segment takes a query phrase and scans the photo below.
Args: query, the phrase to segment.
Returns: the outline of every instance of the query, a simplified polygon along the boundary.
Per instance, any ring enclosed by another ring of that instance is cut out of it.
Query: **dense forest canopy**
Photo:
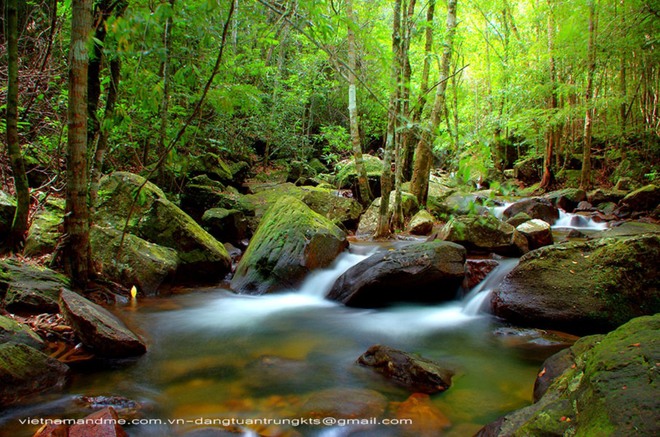
[[[545,159],[546,176],[541,185],[570,182],[565,170],[579,169],[584,157],[594,170],[582,185],[614,183],[622,175],[653,181],[657,179],[660,124],[658,97],[660,86],[660,8],[651,0],[580,0],[398,1],[301,0],[289,1],[195,0],[191,1],[97,0],[93,2],[93,27],[89,30],[88,151],[102,174],[115,169],[143,170],[165,157],[158,175],[186,173],[189,156],[210,150],[232,160],[260,160],[265,164],[279,160],[308,162],[314,156],[331,165],[351,154],[348,100],[349,76],[354,75],[360,144],[367,154],[387,147],[388,115],[395,115],[396,155],[412,154],[417,138],[430,129],[436,164],[469,180],[484,180],[526,158]],[[67,135],[68,59],[73,1],[33,0],[18,3],[19,133],[29,169],[46,169],[55,174],[63,168]],[[436,125],[428,121],[434,110],[434,93],[444,88]],[[455,4],[455,35],[448,39],[448,5]],[[444,48],[449,51],[447,76],[440,81]],[[413,162],[402,159],[403,181],[411,176]],[[1,40],[4,60],[7,47],[7,23],[3,20]],[[220,47],[225,51],[217,74],[213,74]],[[3,63],[1,74],[6,84],[7,64]],[[4,11],[12,1],[0,1]],[[14,184],[5,174],[4,185]],[[388,104],[394,94],[397,105]]]

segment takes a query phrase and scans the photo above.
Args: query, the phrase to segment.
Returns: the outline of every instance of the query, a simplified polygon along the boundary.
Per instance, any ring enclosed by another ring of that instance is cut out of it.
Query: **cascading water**
[[[500,284],[503,279],[518,263],[518,259],[513,258],[511,259],[504,259],[499,261],[499,265],[482,281],[467,294],[463,300],[463,313],[470,316],[478,316],[483,310],[483,308],[493,289]]]
[[[590,217],[583,216],[578,214],[568,213],[560,209],[560,214],[559,218],[551,227],[555,229],[565,229],[588,230],[604,230],[608,227],[606,222],[596,222]]]

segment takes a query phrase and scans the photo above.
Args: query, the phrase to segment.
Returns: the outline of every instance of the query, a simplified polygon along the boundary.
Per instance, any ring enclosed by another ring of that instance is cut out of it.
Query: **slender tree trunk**
[[[167,139],[170,85],[169,75],[170,61],[170,42],[173,23],[172,16],[170,13],[167,18],[163,35],[163,45],[165,52],[165,56],[161,68],[161,75],[163,83],[163,93],[160,108],[160,121],[158,141],[158,153],[165,153],[167,146]],[[167,157],[162,165],[158,167],[158,182],[161,186],[165,184],[165,172]],[[173,10],[175,0],[168,0],[170,6]]]
[[[383,169],[381,175],[381,197],[377,229],[375,235],[376,238],[383,238],[389,236],[390,232],[389,216],[388,212],[389,208],[389,199],[392,188],[392,168],[391,170],[392,157],[395,146],[395,138],[398,113],[399,87],[400,74],[401,70],[400,66],[401,48],[401,20],[402,0],[394,0],[392,43],[393,57],[392,61],[390,81],[391,90],[388,107],[388,122],[386,136],[386,144],[383,163]]]
[[[355,41],[355,37],[353,29],[354,23],[354,19],[352,5],[352,0],[347,0],[346,5],[346,10],[348,23],[347,28],[348,56],[348,103],[350,126],[350,134],[353,154],[355,162],[358,179],[358,186],[359,200],[362,205],[367,206],[371,203],[372,195],[370,191],[366,169],[364,164],[360,137],[357,107],[356,84],[356,72],[357,66]]]
[[[6,29],[8,56],[8,81],[6,119],[7,150],[10,160],[15,187],[17,204],[10,232],[5,242],[3,249],[10,251],[18,250],[22,244],[26,232],[28,228],[28,221],[30,202],[30,196],[24,161],[22,155],[18,130],[18,109],[19,105],[18,94],[18,10],[17,6],[18,0],[8,0],[6,6]]]
[[[439,83],[436,89],[436,93],[433,108],[427,128],[424,130],[416,148],[416,155],[411,186],[412,193],[416,196],[420,205],[425,205],[427,200],[430,171],[433,159],[432,148],[438,127],[443,118],[441,113],[446,109],[445,96],[453,46],[453,41],[457,23],[457,0],[448,0],[447,27],[446,37],[443,46],[443,52],[441,61]]]
[[[549,63],[550,82],[551,86],[549,101],[549,108],[551,116],[554,118],[558,104],[557,95],[557,75],[555,57],[555,50],[554,46],[555,36],[554,0],[548,0],[549,11],[548,20],[548,51],[550,56]],[[540,188],[547,189],[552,183],[554,178],[551,170],[553,154],[555,147],[555,141],[557,138],[556,131],[557,129],[553,120],[550,124],[547,136],[544,158],[544,163],[543,176],[540,184]]]
[[[88,190],[87,121],[87,101],[88,55],[87,44],[92,25],[92,0],[72,0],[72,22],[69,61],[70,68],[69,75],[68,140],[66,202],[66,210],[64,222],[64,230],[66,237],[64,256],[64,268],[71,277],[74,285],[83,288],[87,285],[90,275],[91,258],[90,254],[89,233],[90,221],[88,199]]]
[[[103,46],[107,33],[105,24],[109,16],[114,5],[111,5],[109,0],[103,0],[94,4],[94,22],[95,26],[94,33],[94,42],[92,54],[89,60],[88,70],[87,93],[88,123],[88,145],[92,147],[99,132],[100,124],[98,117],[98,107],[101,94],[101,84],[100,75],[103,63]]]
[[[596,0],[590,0],[589,5],[589,28],[587,86],[585,93],[585,120],[583,140],[583,158],[580,182],[580,187],[585,190],[591,187],[591,154],[592,132],[592,127],[594,111],[592,107],[593,89],[593,84],[596,66],[595,41],[595,37],[596,27],[595,23],[596,19]]]

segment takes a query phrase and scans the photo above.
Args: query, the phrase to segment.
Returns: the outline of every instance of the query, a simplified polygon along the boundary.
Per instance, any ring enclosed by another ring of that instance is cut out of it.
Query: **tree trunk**
[[[395,137],[398,113],[399,85],[401,66],[400,62],[401,58],[401,18],[402,0],[395,0],[394,4],[392,42],[393,57],[392,61],[390,82],[391,90],[388,107],[388,122],[386,136],[386,144],[383,162],[383,168],[381,176],[381,198],[377,229],[375,235],[376,238],[384,238],[390,235],[389,213],[388,215],[390,193],[392,189],[392,171],[391,167],[392,157],[395,146]]]
[[[439,83],[436,89],[436,93],[433,108],[427,128],[423,131],[416,148],[416,155],[411,186],[411,190],[418,200],[421,205],[425,205],[427,200],[430,171],[433,159],[432,148],[438,127],[443,118],[441,113],[446,109],[445,98],[447,83],[453,46],[453,41],[457,23],[457,0],[448,0],[447,25],[447,29],[446,38],[443,45],[443,52],[441,61]]]
[[[170,87],[169,73],[170,63],[170,42],[173,23],[172,16],[170,13],[167,18],[163,35],[163,45],[165,52],[164,60],[161,66],[161,75],[163,83],[163,93],[160,108],[160,121],[158,141],[158,154],[166,153],[167,145],[168,144],[167,137]],[[157,178],[159,185],[164,186],[166,182],[165,179],[165,171],[167,159],[166,157],[162,164],[158,168],[158,174]],[[168,0],[170,7],[173,8],[175,0]]]
[[[9,235],[3,245],[3,250],[14,251],[19,249],[24,239],[25,234],[28,228],[28,219],[30,203],[30,196],[24,161],[22,155],[18,130],[18,110],[19,104],[18,95],[18,21],[17,0],[8,0],[6,7],[6,26],[8,58],[8,79],[6,123],[7,151],[10,159],[16,194],[17,205]]]
[[[364,163],[360,138],[357,108],[356,85],[356,73],[357,63],[356,56],[355,37],[353,29],[354,19],[352,5],[352,0],[347,0],[346,7],[348,24],[347,29],[348,55],[348,105],[350,125],[350,132],[352,148],[354,158],[358,177],[358,185],[359,201],[363,206],[367,206],[371,203],[372,195],[370,191],[366,169]]]
[[[557,94],[557,78],[554,43],[555,37],[555,24],[553,4],[553,0],[548,0],[549,11],[548,20],[548,51],[550,56],[549,63],[549,68],[551,88],[549,102],[550,117],[554,117],[558,105]],[[554,179],[551,167],[552,163],[553,153],[556,146],[555,142],[558,137],[556,134],[557,127],[551,121],[547,135],[546,145],[544,157],[544,163],[543,176],[539,187],[544,189],[549,188]]]
[[[92,0],[72,0],[72,21],[69,66],[68,145],[67,164],[66,209],[64,224],[64,232],[66,236],[64,252],[64,269],[70,276],[74,285],[83,288],[87,285],[90,275],[89,212],[88,191],[87,120],[87,98],[88,56],[87,44],[92,25]]]
[[[589,26],[587,86],[585,93],[585,120],[583,140],[583,158],[580,182],[580,188],[585,190],[591,187],[591,156],[592,128],[594,109],[592,108],[593,88],[593,84],[596,65],[595,42],[595,34],[596,30],[595,26],[596,16],[596,0],[590,0],[589,5]]]

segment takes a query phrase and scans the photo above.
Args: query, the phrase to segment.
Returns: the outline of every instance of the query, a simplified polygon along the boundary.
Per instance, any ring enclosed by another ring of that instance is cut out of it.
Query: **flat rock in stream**
[[[383,345],[374,345],[358,358],[357,363],[370,368],[392,381],[406,388],[412,392],[431,394],[446,391],[450,386],[454,372],[436,362],[417,356]]]
[[[124,323],[106,309],[71,291],[63,289],[60,298],[60,305],[63,315],[69,322],[84,345],[98,355],[110,358],[119,358],[140,355],[146,352],[146,345],[138,336],[126,327]]]
[[[0,260],[0,296],[4,295],[4,307],[12,313],[27,314],[55,313],[59,311],[58,298],[60,288],[69,286],[69,280],[65,277],[48,268],[40,267],[21,262],[15,259]]]
[[[328,294],[327,298],[341,302],[348,306],[370,308],[382,307],[397,302],[436,302],[447,301],[455,298],[457,289],[465,276],[466,251],[462,246],[448,242],[435,241],[425,243],[415,244],[396,250],[380,252],[373,255],[352,267],[339,277]]]

